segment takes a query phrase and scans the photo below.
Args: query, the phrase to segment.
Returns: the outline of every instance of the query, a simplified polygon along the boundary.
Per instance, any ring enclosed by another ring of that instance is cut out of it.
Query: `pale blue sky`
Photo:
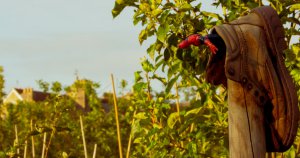
[[[120,16],[115,19],[111,16],[111,11],[114,5],[114,0],[12,0],[0,0],[0,65],[4,67],[5,85],[6,92],[15,87],[21,88],[32,87],[38,90],[37,80],[43,80],[49,82],[59,81],[65,86],[74,82],[76,71],[80,77],[90,79],[101,84],[100,93],[111,90],[110,74],[113,73],[117,84],[122,79],[127,80],[132,85],[134,78],[134,72],[141,69],[140,64],[140,59],[146,55],[146,50],[151,42],[147,41],[141,46],[138,41],[138,37],[141,27],[133,25],[132,20],[133,11],[129,9],[125,9]]]
[[[58,81],[65,85],[70,85],[75,79],[75,72],[78,71],[79,76],[83,78],[87,78],[102,84],[103,90],[110,90],[110,75],[112,72],[117,80],[125,79],[132,83],[134,72],[140,69],[139,59],[145,55],[147,45],[140,46],[138,39],[138,34],[141,28],[137,27],[132,24],[132,11],[127,10],[114,20],[111,15],[111,10],[114,4],[114,0],[11,0],[0,0],[1,3],[0,8],[0,63],[4,68],[4,73],[6,82],[5,86],[7,91],[14,87],[30,87],[37,88],[36,80],[42,79],[48,82]]]
[[[14,87],[24,88],[29,87],[38,88],[36,81],[40,79],[49,82],[59,81],[65,86],[74,82],[75,78],[75,72],[77,71],[80,77],[89,79],[101,83],[100,93],[111,90],[110,74],[113,73],[116,80],[126,79],[129,83],[133,83],[133,73],[140,69],[140,58],[146,55],[146,49],[150,42],[146,43],[141,47],[138,41],[138,35],[141,27],[133,25],[132,20],[133,11],[127,9],[117,18],[113,19],[111,13],[114,4],[114,0],[0,0],[0,65],[4,67],[4,73],[6,82],[4,87],[7,92]],[[210,1],[204,1],[203,7],[208,7],[202,9],[214,12],[216,11],[214,7],[209,6]]]

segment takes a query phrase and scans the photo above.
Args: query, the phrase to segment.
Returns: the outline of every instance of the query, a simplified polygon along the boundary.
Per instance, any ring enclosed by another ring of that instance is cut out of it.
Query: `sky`
[[[142,57],[147,56],[146,50],[152,41],[145,41],[143,45],[139,45],[138,36],[142,27],[138,25],[134,26],[132,21],[133,10],[126,8],[117,18],[113,19],[111,12],[114,6],[114,0],[11,0],[0,0],[0,66],[4,67],[5,87],[6,94],[13,88],[32,88],[39,90],[37,80],[41,80],[51,83],[56,81],[60,82],[64,86],[70,85],[75,81],[76,77],[89,79],[100,84],[100,88],[99,93],[111,91],[111,84],[110,75],[114,74],[116,88],[122,79],[128,80],[129,85],[133,84],[135,71],[141,70],[140,61]]]
[[[140,64],[140,58],[146,55],[147,43],[141,46],[138,41],[138,34],[142,27],[133,25],[132,20],[133,11],[127,9],[118,17],[113,19],[111,12],[114,4],[114,0],[11,0],[0,0],[0,65],[4,67],[5,87],[5,91],[7,92],[16,87],[21,88],[32,87],[38,90],[37,80],[42,80],[50,83],[55,81],[59,81],[65,86],[72,84],[76,78],[76,74],[81,78],[86,78],[94,81],[100,83],[103,91],[109,90],[111,85],[110,74],[114,74],[116,82],[124,79],[133,84],[134,72],[141,69]]]
[[[13,88],[24,88],[31,87],[35,89],[39,89],[36,80],[42,80],[51,83],[58,80],[64,86],[70,85],[75,81],[76,77],[89,79],[101,84],[99,94],[111,90],[110,74],[113,74],[117,85],[123,79],[127,80],[129,85],[133,83],[135,71],[141,70],[140,61],[142,57],[147,56],[146,51],[151,41],[146,42],[141,46],[138,41],[138,35],[142,26],[134,26],[132,20],[133,10],[125,9],[118,18],[113,19],[111,12],[114,5],[114,0],[0,0],[0,66],[4,67],[5,89],[7,93]],[[208,7],[202,9],[214,12],[216,11],[214,7],[209,6],[210,1],[203,1],[203,6]]]

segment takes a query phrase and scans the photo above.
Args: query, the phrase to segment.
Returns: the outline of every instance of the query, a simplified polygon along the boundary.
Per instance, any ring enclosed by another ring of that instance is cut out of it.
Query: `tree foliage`
[[[83,146],[79,120],[79,116],[83,116],[85,136],[89,156],[92,156],[95,144],[98,144],[97,157],[118,157],[118,150],[114,116],[113,110],[105,111],[103,106],[97,95],[96,90],[100,85],[90,80],[85,80],[75,81],[72,85],[64,87],[58,82],[48,83],[39,79],[38,83],[40,87],[44,88],[44,92],[51,94],[47,99],[41,102],[33,102],[23,101],[16,104],[9,104],[1,105],[0,112],[0,157],[12,157],[23,156],[25,148],[25,141],[27,141],[27,156],[32,157],[32,138],[34,138],[35,153],[36,157],[41,157],[42,153],[43,141],[44,133],[46,133],[46,150],[45,157],[84,157]],[[63,89],[69,93],[74,93],[83,87],[90,107],[89,113],[77,107],[75,100],[67,95],[63,95]],[[123,117],[120,121],[123,125],[122,130],[122,137],[124,142],[128,142],[127,134],[130,127],[124,116],[126,108],[122,108],[127,100],[121,97],[120,102],[120,111]],[[15,125],[18,130],[18,144],[16,141]],[[106,99],[112,100],[111,95],[106,95]],[[22,155],[17,155],[17,149],[19,149]],[[124,151],[126,146],[124,146]]]
[[[177,49],[177,44],[191,34],[198,33],[205,36],[213,26],[231,21],[244,14],[253,8],[267,3],[274,7],[280,16],[285,28],[289,48],[284,53],[288,68],[292,75],[297,86],[300,87],[300,41],[291,40],[300,35],[299,8],[299,3],[292,0],[281,1],[277,0],[262,1],[258,0],[240,0],[228,1],[224,0],[212,1],[211,4],[220,14],[207,10],[207,4],[200,1],[190,0],[116,0],[112,13],[113,17],[117,17],[124,9],[130,7],[134,10],[133,25],[143,25],[138,38],[141,44],[149,38],[154,38],[154,41],[147,50],[148,57],[141,59],[142,70],[134,73],[135,80],[131,92],[123,93],[128,85],[125,79],[121,81],[121,95],[118,99],[119,116],[122,142],[122,150],[131,157],[228,157],[228,138],[227,93],[223,86],[213,86],[205,82],[205,68],[209,56],[205,47],[192,47],[188,50],[182,51]],[[33,137],[37,158],[42,154],[43,136],[45,132],[47,136],[46,157],[84,157],[82,138],[80,129],[79,116],[83,116],[84,129],[89,157],[93,151],[93,146],[97,144],[97,157],[119,157],[118,145],[113,104],[113,95],[108,92],[104,93],[101,101],[96,91],[101,85],[90,80],[77,80],[72,85],[64,87],[59,82],[47,83],[39,79],[38,83],[42,91],[52,94],[47,100],[40,102],[20,102],[16,104],[1,104],[0,113],[0,157],[17,157],[17,149],[20,149],[20,155],[24,152],[27,139],[27,155],[32,155],[31,141]],[[87,112],[76,107],[76,91],[83,91],[90,108]],[[283,154],[287,157],[300,157],[300,134],[299,132],[295,143],[289,151]],[[164,91],[154,91],[153,83],[158,83],[164,87]],[[0,71],[0,90],[3,90],[4,81],[1,68]],[[15,126],[18,130],[18,143],[16,139]]]
[[[253,8],[264,5],[271,5],[278,13],[285,27],[286,37],[289,47],[284,53],[287,66],[298,88],[300,84],[299,57],[299,42],[300,26],[300,10],[299,2],[291,0],[286,1],[272,0],[263,1],[261,0],[238,0],[230,1],[220,0],[211,2],[211,8],[215,8],[218,13],[209,11],[207,4],[202,1],[188,0],[116,0],[112,13],[113,17],[117,17],[125,8],[133,8],[134,13],[133,18],[133,24],[143,26],[138,38],[141,44],[150,37],[155,39],[147,50],[148,57],[141,61],[143,72],[136,72],[136,81],[134,87],[135,94],[137,115],[139,116],[133,127],[134,141],[136,145],[133,154],[137,157],[163,157],[167,156],[180,157],[192,157],[196,155],[203,157],[228,157],[228,151],[227,113],[226,92],[222,87],[218,87],[212,86],[206,83],[204,78],[206,65],[209,55],[205,47],[193,47],[187,50],[178,50],[177,45],[189,35],[197,33],[205,36],[213,26],[232,21],[241,16],[249,12]],[[188,89],[190,93],[189,101],[191,105],[177,112],[170,111],[172,102],[178,98],[174,93],[174,85],[179,84],[179,89],[183,90]],[[149,85],[153,82],[158,82],[165,86],[165,92],[147,98],[154,93]],[[296,143],[287,154],[296,154],[295,148],[300,146]],[[165,75],[159,76],[161,70]]]
[[[2,100],[5,94],[4,91],[4,87],[5,83],[4,76],[3,74],[4,70],[2,66],[0,66],[0,103],[2,103]]]

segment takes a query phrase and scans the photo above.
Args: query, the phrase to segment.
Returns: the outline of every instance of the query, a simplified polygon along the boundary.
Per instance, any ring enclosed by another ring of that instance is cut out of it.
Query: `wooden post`
[[[131,157],[129,156],[130,154],[131,143],[132,137],[132,133],[131,135],[132,131],[131,133],[132,129],[131,129],[129,136],[128,145],[126,156],[126,158],[127,158]],[[132,124],[131,122],[131,127],[133,127],[133,126],[135,122],[135,120],[136,110],[135,110],[133,115]]]
[[[25,143],[24,152],[24,156],[22,157],[26,158],[27,156],[27,146],[28,144],[26,139]]]
[[[120,158],[123,158],[122,149],[121,139],[120,130],[118,116],[117,100],[116,93],[115,89],[114,80],[113,74],[111,74],[111,80],[113,88],[113,97],[114,101],[115,115],[117,130],[118,142],[119,150],[119,154]]]
[[[17,152],[18,158],[19,158],[20,151],[19,147],[19,143],[18,134],[17,125],[15,125],[15,135],[16,139],[15,137],[15,142],[17,146]]]
[[[80,120],[81,130],[83,142],[84,150],[85,158],[88,158],[87,153],[87,149],[86,145],[85,136],[84,132],[83,125],[82,117],[80,115]]]
[[[40,157],[44,158],[45,156],[46,142],[47,138],[47,134],[45,131],[44,134],[43,145],[42,152],[42,156]]]
[[[264,158],[266,155],[266,149],[265,136],[263,116],[263,111],[262,107],[259,107],[252,98],[253,98],[241,85],[240,83],[235,82],[231,80],[228,80],[228,102],[229,108],[228,106],[229,112],[229,142],[230,158]]]
[[[95,144],[94,147],[93,158],[96,158],[97,146],[97,144]]]
[[[32,158],[35,158],[35,149],[34,136],[31,136],[32,148]],[[31,124],[30,122],[31,129],[31,133],[33,130],[33,121],[31,118]]]

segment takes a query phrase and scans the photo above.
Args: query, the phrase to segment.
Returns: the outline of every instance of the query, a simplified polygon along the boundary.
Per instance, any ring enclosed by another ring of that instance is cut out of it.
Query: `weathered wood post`
[[[298,98],[295,86],[289,72],[285,66],[283,52],[287,47],[284,37],[284,29],[281,20],[276,11],[270,6],[263,6],[255,8],[248,14],[228,23],[216,26],[211,30],[211,34],[204,37],[197,34],[191,35],[179,44],[179,48],[185,48],[191,45],[197,45],[204,44],[208,46],[212,53],[208,62],[206,73],[206,80],[210,83],[215,85],[222,84],[228,88],[229,122],[229,149],[231,158],[261,158],[266,156],[266,151],[271,152],[283,152],[289,149],[293,145],[297,132],[299,119]]]
[[[266,149],[265,137],[263,109],[257,105],[250,95],[251,94],[247,93],[240,83],[235,82],[231,80],[228,80],[228,92],[229,126],[229,142],[230,158],[261,158],[265,157]]]
[[[122,158],[123,158],[122,149],[122,145],[121,141],[122,141],[121,139],[120,128],[118,116],[118,112],[117,99],[115,87],[113,74],[111,74],[111,78],[113,93],[114,105],[115,115],[117,130],[118,141],[119,153],[119,157]]]

